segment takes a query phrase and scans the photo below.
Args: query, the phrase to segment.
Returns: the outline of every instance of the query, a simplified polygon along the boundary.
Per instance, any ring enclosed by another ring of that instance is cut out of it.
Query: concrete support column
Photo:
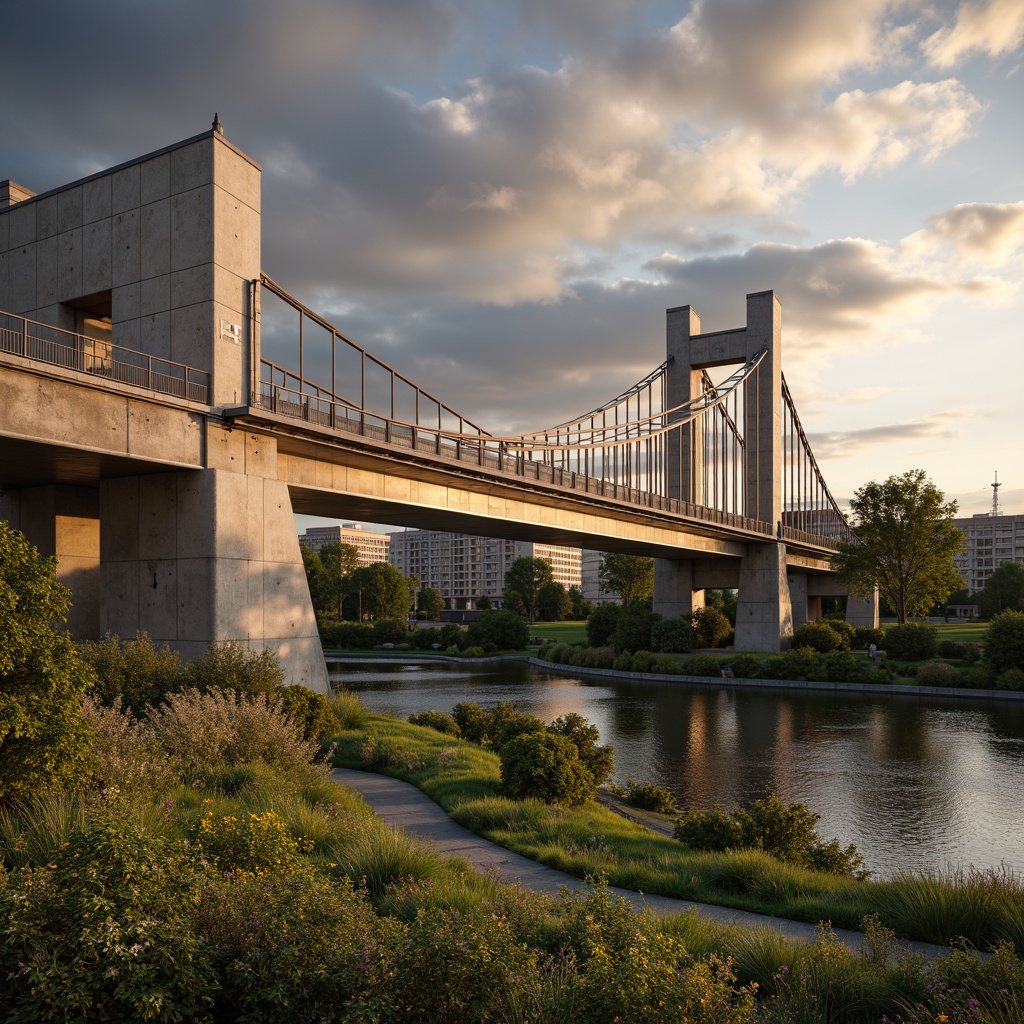
[[[692,307],[688,305],[666,310],[666,355],[671,361],[666,371],[666,402],[669,409],[676,408],[701,394],[702,371],[691,366],[690,347],[691,339],[700,334],[701,319]],[[667,437],[668,496],[697,504],[703,503],[702,424],[698,421],[686,428],[669,433]],[[680,414],[669,416],[669,423],[679,419]]]
[[[144,629],[156,643],[166,642],[187,660],[200,655],[211,642],[235,641],[253,650],[272,649],[278,654],[288,682],[329,693],[326,669],[304,573],[286,483],[261,476],[211,469],[113,479],[102,483],[100,488],[102,605],[101,628],[127,638]]]
[[[782,520],[782,400],[781,377],[782,371],[781,306],[773,291],[747,294],[746,357],[750,358],[763,348],[769,350],[758,368],[751,386],[747,386],[744,402],[744,435],[746,442],[745,514],[769,524],[774,529]]]
[[[858,627],[879,628],[879,599],[877,588],[872,596],[865,600],[859,602],[851,593],[847,600],[846,622]]]
[[[813,619],[811,615],[810,602],[807,592],[807,575],[799,573],[793,573],[788,576],[788,580],[792,613],[793,629]]]
[[[97,639],[100,635],[100,532],[98,491],[94,488],[58,485],[22,489],[19,497],[21,530],[29,541],[44,555],[57,557],[57,579],[72,591],[72,603],[66,628],[78,639]]]
[[[666,618],[684,618],[688,620],[696,610],[704,607],[704,591],[693,587],[693,561],[689,559],[655,559],[653,610]]]
[[[787,646],[793,630],[793,619],[786,563],[786,549],[783,543],[750,543],[747,554],[741,560],[737,598],[737,615],[735,645],[736,651],[765,652],[778,652]]]

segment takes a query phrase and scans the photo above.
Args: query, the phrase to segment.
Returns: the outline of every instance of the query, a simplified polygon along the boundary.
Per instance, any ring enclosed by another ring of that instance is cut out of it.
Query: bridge
[[[211,642],[229,639],[278,652],[290,681],[326,689],[326,677],[292,517],[293,512],[524,539],[655,556],[655,609],[665,615],[689,615],[710,586],[738,589],[737,649],[779,650],[795,625],[819,616],[821,596],[845,594],[830,572],[830,554],[852,533],[815,460],[782,372],[781,304],[771,291],[748,295],[745,326],[706,334],[691,306],[667,310],[666,360],[641,380],[601,405],[529,434],[495,435],[369,352],[264,274],[260,264],[260,168],[215,126],[211,131],[38,196],[11,182],[0,183],[0,511],[41,550],[58,557],[58,574],[75,595],[70,629],[82,637],[145,631],[191,658]],[[848,600],[848,619],[876,623],[877,603]]]

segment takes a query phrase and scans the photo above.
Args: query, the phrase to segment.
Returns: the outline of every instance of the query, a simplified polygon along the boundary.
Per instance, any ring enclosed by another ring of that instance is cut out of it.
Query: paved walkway
[[[576,890],[584,884],[579,878],[541,864],[480,837],[453,821],[441,807],[413,785],[390,777],[347,769],[335,769],[332,778],[360,792],[366,801],[387,824],[426,841],[439,853],[459,855],[467,859],[480,874],[496,871],[501,881],[521,883],[527,889],[557,895],[562,885]],[[658,913],[676,913],[691,910],[721,925],[737,925],[747,928],[772,928],[793,940],[814,941],[818,933],[815,925],[776,917],[610,887],[610,891],[629,900],[637,909],[646,907]],[[835,933],[849,948],[858,949],[865,945],[862,933],[836,928]],[[915,942],[906,945],[932,959],[949,951],[944,947]]]

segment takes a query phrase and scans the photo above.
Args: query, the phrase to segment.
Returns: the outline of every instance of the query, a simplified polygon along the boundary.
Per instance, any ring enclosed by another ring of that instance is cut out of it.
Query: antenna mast
[[[990,515],[994,517],[1001,515],[1001,510],[999,504],[998,491],[1000,486],[1001,486],[998,480],[998,472],[995,470],[995,481],[990,485],[993,489],[993,496],[992,509]]]

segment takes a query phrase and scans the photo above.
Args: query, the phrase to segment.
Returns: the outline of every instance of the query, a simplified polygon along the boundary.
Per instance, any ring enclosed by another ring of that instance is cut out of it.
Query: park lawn
[[[989,623],[981,620],[964,620],[966,621],[935,622],[926,623],[937,630],[939,640],[951,640],[959,642],[983,642]],[[898,624],[893,620],[881,622],[881,628],[885,630]]]
[[[984,948],[1007,936],[1024,949],[1024,889],[1013,879],[913,875],[891,882],[862,881],[786,865],[757,850],[705,853],[689,850],[677,841],[654,834],[593,801],[580,808],[559,808],[531,800],[517,801],[500,795],[500,760],[493,750],[386,716],[371,716],[363,729],[338,735],[334,763],[339,766],[376,771],[414,783],[466,828],[502,846],[580,878],[603,877],[613,886],[817,923],[826,919],[836,926],[858,929],[866,916],[876,912],[884,925],[909,938],[947,944],[962,935],[979,948]]]
[[[585,621],[564,621],[562,622],[535,622],[530,625],[530,631],[531,635],[558,642],[569,643],[588,642]]]

